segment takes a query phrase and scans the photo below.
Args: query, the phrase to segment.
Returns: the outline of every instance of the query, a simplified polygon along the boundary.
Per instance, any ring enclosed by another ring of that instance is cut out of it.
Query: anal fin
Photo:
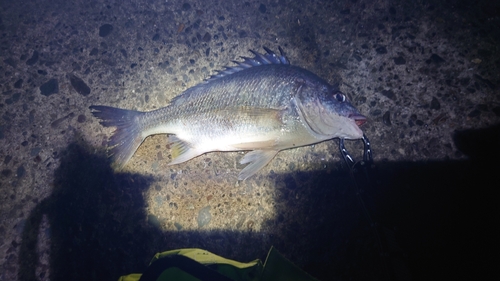
[[[237,180],[244,180],[257,172],[270,162],[278,152],[274,150],[255,150],[249,152],[240,160],[240,164],[244,164],[249,163],[240,173]]]

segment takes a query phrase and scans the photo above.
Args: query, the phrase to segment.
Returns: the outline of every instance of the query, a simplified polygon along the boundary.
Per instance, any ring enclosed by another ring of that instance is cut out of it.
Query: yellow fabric
[[[168,251],[156,254],[151,261],[150,264],[159,259],[173,255],[182,255],[205,265],[212,265],[216,264],[216,270],[220,273],[236,281],[318,281],[293,264],[281,255],[273,248],[271,248],[264,264],[258,259],[245,263],[227,259],[216,255],[205,250],[194,248],[187,248]],[[157,280],[198,281],[198,279],[180,269],[174,267],[166,269]],[[129,275],[120,277],[119,281],[138,281],[142,274],[131,274]]]
[[[238,268],[246,268],[254,266],[261,262],[259,259],[246,263],[242,263],[237,261],[231,260],[224,258],[202,249],[194,248],[186,248],[184,249],[179,249],[157,253],[153,258],[150,264],[160,258],[171,255],[182,255],[186,257],[190,258],[202,264],[226,264],[231,265]]]
[[[142,275],[143,274],[134,273],[133,274],[125,275],[126,276],[122,276],[117,280],[120,281],[135,281],[139,280]]]

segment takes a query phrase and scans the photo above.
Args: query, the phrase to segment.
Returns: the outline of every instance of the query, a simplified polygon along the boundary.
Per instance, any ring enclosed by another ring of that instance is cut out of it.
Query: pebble
[[[440,104],[437,98],[435,97],[433,97],[430,105],[430,109],[437,110],[441,109],[440,108]]]
[[[124,58],[128,58],[128,57],[127,53],[125,49],[120,49],[120,52]]]
[[[397,65],[402,65],[406,64],[406,60],[402,57],[398,57],[394,58],[394,63]]]
[[[26,171],[23,165],[22,165],[18,167],[16,171],[16,175],[18,178],[22,178],[25,174]]]
[[[80,114],[77,118],[77,122],[80,123],[84,123],[86,120],[86,116],[82,114]]]
[[[109,35],[112,31],[113,30],[113,26],[110,24],[105,24],[101,26],[100,25],[99,32],[99,36],[101,37],[105,37]]]
[[[7,177],[11,175],[12,174],[12,170],[9,169],[5,169],[1,171],[1,174],[3,177]]]
[[[480,116],[481,112],[479,111],[481,110],[475,109],[469,113],[468,116],[468,117],[472,118]]]
[[[59,88],[58,87],[58,80],[54,78],[48,81],[40,86],[40,90],[42,95],[47,96],[57,93],[58,93]]]
[[[17,89],[21,88],[23,81],[23,79],[21,79],[17,80],[14,84],[14,88],[19,88]]]
[[[259,10],[261,13],[265,13],[266,11],[267,10],[265,5],[264,4],[260,4],[259,9]]]
[[[202,39],[204,42],[209,42],[211,40],[211,36],[210,33],[206,32]]]
[[[244,38],[248,36],[246,31],[242,30],[237,34],[239,34],[239,38]]]
[[[177,222],[175,222],[174,225],[178,231],[182,230],[182,228],[183,228],[181,224]]]
[[[381,93],[388,98],[392,100],[395,100],[395,96],[396,97],[393,91],[391,90],[383,90]]]
[[[16,60],[15,60],[12,58],[8,58],[4,60],[4,64],[5,63],[9,65],[14,68],[17,67],[17,63]]]
[[[11,155],[7,155],[4,159],[3,163],[4,165],[8,165],[12,159],[12,156]]]
[[[12,95],[12,97],[5,100],[5,103],[9,105],[14,103],[18,101],[20,99],[21,95],[20,93],[16,93]]]
[[[39,53],[35,50],[33,53],[31,58],[26,61],[26,64],[29,65],[33,65],[37,62],[39,57]]]
[[[86,96],[90,94],[91,90],[85,82],[80,78],[75,75],[71,74],[69,74],[70,82],[74,89],[80,94],[84,96]]]
[[[200,228],[206,225],[211,221],[210,206],[206,206],[200,210],[198,214],[197,221],[198,225]]]
[[[41,150],[41,148],[39,147],[34,147],[36,148],[32,148],[30,151],[30,156],[33,157],[37,155],[38,155]]]
[[[150,215],[152,214],[148,215],[148,222],[153,226],[159,228],[161,227],[161,223],[159,219],[154,215]]]
[[[386,111],[383,116],[383,123],[388,126],[391,126],[392,125],[390,117],[390,111]]]
[[[445,60],[438,55],[436,54],[432,54],[430,58],[426,62],[428,63],[432,62],[438,64],[443,63],[441,62],[445,62]]]

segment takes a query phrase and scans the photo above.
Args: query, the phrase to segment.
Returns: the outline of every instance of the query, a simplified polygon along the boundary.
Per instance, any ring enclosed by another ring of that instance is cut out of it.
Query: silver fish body
[[[353,107],[342,92],[314,74],[304,69],[290,65],[280,47],[280,56],[266,48],[267,54],[260,54],[252,51],[254,58],[246,58],[233,67],[229,67],[200,84],[188,89],[173,99],[169,105],[154,111],[141,112],[102,106],[91,106],[92,112],[101,122],[102,126],[113,126],[117,128],[108,143],[113,160],[118,166],[122,166],[129,160],[146,137],[155,134],[169,134],[172,151],[172,164],[182,163],[202,154],[213,151],[231,151],[252,150],[241,159],[240,164],[248,164],[240,173],[238,179],[243,180],[254,174],[267,164],[280,150],[307,145],[334,138],[351,139],[362,138],[363,134],[358,126],[366,122],[366,118]]]

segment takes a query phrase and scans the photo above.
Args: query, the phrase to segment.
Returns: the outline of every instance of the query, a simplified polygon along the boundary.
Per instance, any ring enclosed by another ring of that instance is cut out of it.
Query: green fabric
[[[202,264],[207,265],[217,264],[217,271],[222,274],[234,280],[243,281],[258,281],[258,278],[263,267],[261,261],[258,259],[247,263],[243,263],[236,261],[227,259],[214,254],[205,250],[194,248],[188,248],[186,249],[181,249],[168,251],[156,254],[153,258],[150,264],[160,258],[171,255],[182,255],[192,259]],[[177,280],[184,280],[182,279],[174,279]]]
[[[173,280],[192,281],[199,281],[201,280],[177,268],[170,268],[168,269],[167,269],[162,273],[158,279],[159,280]]]
[[[261,276],[260,281],[313,281],[317,280],[296,266],[285,258],[273,247],[272,247],[269,252],[265,262],[264,269]]]
[[[203,265],[211,265],[211,268],[235,281],[279,281],[283,280],[292,281],[315,281],[316,279],[312,277],[294,265],[280,254],[273,248],[271,248],[266,259],[265,265],[258,259],[247,263],[243,263],[218,256],[205,250],[193,248],[181,249],[168,251],[156,254],[151,261],[150,264],[159,259],[173,255],[181,255],[189,258]],[[192,281],[198,281],[200,280],[188,273],[175,267],[164,270],[157,281],[169,280]],[[135,281],[140,280],[141,274],[130,274],[119,278],[119,281]]]

